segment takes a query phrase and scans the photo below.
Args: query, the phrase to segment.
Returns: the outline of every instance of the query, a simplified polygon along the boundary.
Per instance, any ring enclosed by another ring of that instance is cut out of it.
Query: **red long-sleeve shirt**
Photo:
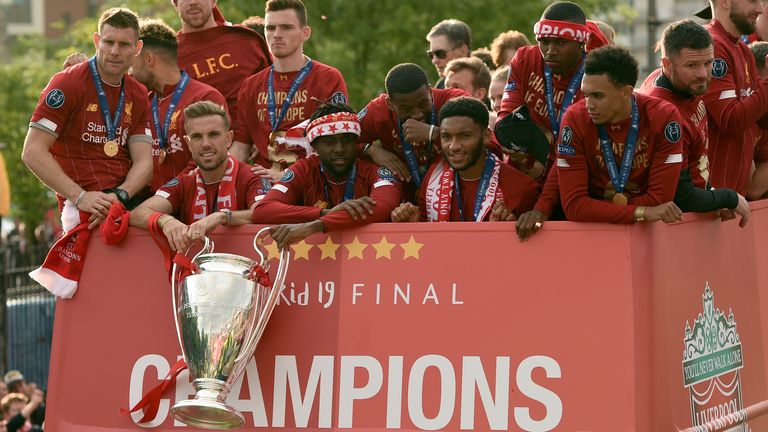
[[[354,220],[346,210],[336,211],[322,216],[322,209],[329,209],[343,201],[348,180],[340,181],[331,177],[326,171],[321,172],[320,167],[321,162],[316,154],[298,161],[288,169],[280,182],[274,185],[261,202],[254,209],[252,219],[254,223],[298,223],[307,222],[322,219],[326,232],[365,225],[369,223],[390,221],[391,212],[401,201],[401,186],[388,170],[381,168],[369,161],[360,159],[356,160],[357,170],[354,189],[354,199],[367,196],[375,201],[374,214],[369,216],[364,220]],[[324,195],[327,186],[329,196]]]
[[[751,50],[737,37],[731,36],[718,20],[714,20],[705,26],[712,36],[715,50],[711,84],[703,98],[709,115],[709,159],[711,167],[711,184],[718,188],[729,187],[744,195],[749,177],[754,148],[753,126],[768,110],[768,80],[761,80]]]
[[[502,99],[501,109],[498,114],[497,123],[522,105],[527,105],[531,120],[547,132],[547,136],[551,143],[547,166],[547,175],[541,178],[544,184],[542,192],[534,208],[548,215],[556,208],[559,202],[559,193],[557,173],[551,169],[554,163],[556,151],[554,136],[550,122],[547,106],[544,72],[545,63],[539,47],[534,45],[518,49],[510,65],[510,72]],[[561,75],[553,74],[553,100],[555,109],[560,113],[565,93],[571,80],[579,67],[575,67],[567,74]],[[584,98],[579,85],[573,98],[572,105]]]
[[[606,167],[596,126],[589,117],[583,100],[569,108],[563,117],[563,138],[558,146],[557,166],[561,198],[567,218],[574,221],[621,223],[631,223],[636,206],[655,206],[673,200],[680,174],[685,136],[681,130],[682,119],[676,108],[668,102],[642,94],[635,94],[640,118],[638,138],[632,167],[624,192],[629,198],[629,205],[617,205],[609,201],[615,191]],[[604,125],[612,144],[613,154],[619,169],[631,121],[630,117],[618,123]]]

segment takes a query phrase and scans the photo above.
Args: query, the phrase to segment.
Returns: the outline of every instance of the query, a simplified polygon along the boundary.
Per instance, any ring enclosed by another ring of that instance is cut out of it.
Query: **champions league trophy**
[[[268,281],[269,258],[263,246],[263,238],[270,228],[263,228],[254,239],[254,248],[259,256],[259,263],[239,255],[213,252],[213,242],[206,237],[204,247],[192,260],[191,273],[177,283],[177,264],[173,266],[172,282],[174,315],[179,342],[196,392],[194,399],[180,401],[172,407],[173,418],[188,425],[208,429],[233,429],[243,426],[244,420],[242,414],[225,403],[231,384],[240,376],[258,344],[284,285],[290,254],[287,248],[281,252],[276,276],[273,286],[264,286]]]

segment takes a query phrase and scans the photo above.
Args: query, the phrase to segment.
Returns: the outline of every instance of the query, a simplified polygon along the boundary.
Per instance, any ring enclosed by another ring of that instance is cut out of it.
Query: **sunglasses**
[[[442,49],[431,51],[433,50],[427,50],[426,53],[429,57],[431,59],[435,57],[436,57],[441,60],[446,58],[448,54],[448,50]]]

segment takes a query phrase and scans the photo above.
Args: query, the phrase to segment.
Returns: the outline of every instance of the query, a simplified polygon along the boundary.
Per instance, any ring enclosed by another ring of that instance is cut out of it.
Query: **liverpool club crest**
[[[694,321],[692,327],[686,322],[682,368],[683,368],[684,385],[689,391],[692,422],[693,427],[702,426],[730,415],[730,422],[743,411],[742,389],[740,379],[740,371],[743,367],[742,345],[737,331],[735,318],[731,310],[727,316],[714,306],[714,296],[707,282],[702,298],[703,302],[703,310]],[[744,422],[736,422],[727,432],[745,432],[750,430]]]

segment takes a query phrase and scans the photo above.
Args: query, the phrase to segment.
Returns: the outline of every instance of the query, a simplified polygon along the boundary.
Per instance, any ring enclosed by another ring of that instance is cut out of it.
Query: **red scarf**
[[[216,205],[216,210],[228,209],[232,210],[236,210],[236,190],[235,185],[239,167],[232,156],[228,156],[227,167],[225,172],[218,186],[218,191]],[[204,183],[200,174],[200,169],[197,168],[193,171],[196,177],[196,188],[197,192],[195,200],[189,211],[187,220],[193,222],[205,218],[210,212],[207,206],[206,188]]]
[[[446,162],[440,161],[433,171],[428,181],[426,195],[426,202],[427,220],[430,221],[446,222],[450,221],[452,204],[453,204],[453,193],[455,185],[455,172]],[[487,191],[486,192],[476,222],[482,222],[492,209],[495,201],[503,200],[503,195],[499,185],[499,177],[501,162],[498,158],[494,156],[494,167]],[[462,203],[456,203],[456,205],[462,205]]]
[[[62,209],[62,223],[65,233],[52,247],[41,267],[29,273],[30,277],[58,297],[65,298],[70,298],[75,294],[83,268],[91,232],[88,228],[90,213],[77,210],[73,203],[66,201]]]

